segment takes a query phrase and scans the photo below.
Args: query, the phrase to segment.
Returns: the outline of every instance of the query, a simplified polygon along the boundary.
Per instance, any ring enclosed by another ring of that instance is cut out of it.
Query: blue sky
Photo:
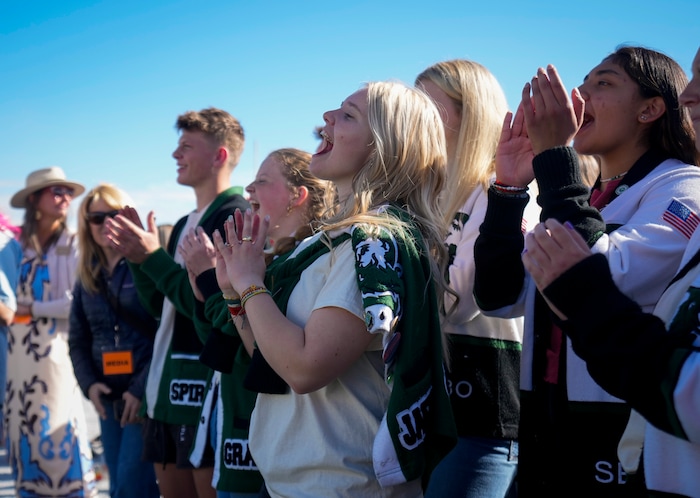
[[[23,212],[9,207],[9,197],[23,186],[28,172],[55,164],[89,188],[100,182],[112,182],[130,194],[142,215],[154,209],[159,223],[172,222],[195,206],[191,189],[177,185],[175,163],[171,156],[178,137],[173,126],[177,115],[187,110],[215,106],[228,110],[242,122],[248,140],[239,166],[232,175],[232,184],[246,186],[268,152],[281,147],[295,147],[311,151],[317,146],[312,131],[322,120],[322,115],[367,81],[397,79],[410,84],[421,70],[439,60],[468,57],[487,66],[500,81],[512,109],[517,106],[521,89],[541,65],[556,64],[568,88],[580,83],[584,75],[619,44],[638,44],[659,50],[676,59],[687,72],[700,42],[700,1],[676,0],[643,3],[621,0],[577,2],[471,1],[467,0],[310,2],[302,0],[211,1],[129,0],[81,1],[1,0],[0,5],[0,115],[4,121],[0,135],[0,209],[19,224]]]

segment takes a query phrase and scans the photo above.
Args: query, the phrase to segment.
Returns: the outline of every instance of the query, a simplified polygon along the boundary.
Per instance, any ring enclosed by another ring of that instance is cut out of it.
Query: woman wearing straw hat
[[[17,313],[8,338],[8,374],[5,412],[10,462],[18,496],[91,496],[96,491],[81,395],[74,376],[67,345],[68,325],[77,260],[77,238],[66,227],[66,219],[71,200],[85,190],[81,184],[67,180],[62,168],[53,167],[34,171],[28,175],[25,188],[16,193],[10,200],[11,207],[26,209],[20,239],[23,251],[17,294]]]

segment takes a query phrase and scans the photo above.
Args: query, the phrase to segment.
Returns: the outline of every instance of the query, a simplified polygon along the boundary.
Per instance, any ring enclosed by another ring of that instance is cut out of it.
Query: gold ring
[[[251,242],[253,241],[252,237],[248,236],[246,237],[242,237],[241,242]]]

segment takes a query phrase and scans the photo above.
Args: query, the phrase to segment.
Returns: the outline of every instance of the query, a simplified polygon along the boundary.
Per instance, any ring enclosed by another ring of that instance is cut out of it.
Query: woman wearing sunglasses
[[[20,239],[23,252],[17,290],[17,312],[8,339],[8,351],[5,417],[7,431],[10,463],[12,467],[17,496],[89,496],[95,486],[81,394],[75,379],[68,352],[68,323],[77,259],[77,238],[65,225],[71,201],[85,190],[83,185],[67,180],[62,168],[52,167],[32,172],[27,177],[26,186],[11,198],[11,207],[26,209]]]
[[[153,465],[141,460],[142,441],[140,420],[138,416],[151,357],[157,322],[143,307],[138,298],[130,269],[125,259],[115,251],[104,234],[104,222],[107,217],[114,217],[128,201],[124,193],[112,185],[100,184],[85,195],[79,210],[78,233],[80,249],[78,260],[77,277],[70,317],[69,345],[75,376],[82,391],[94,406],[99,416],[105,458],[110,474],[110,497],[159,497]]]

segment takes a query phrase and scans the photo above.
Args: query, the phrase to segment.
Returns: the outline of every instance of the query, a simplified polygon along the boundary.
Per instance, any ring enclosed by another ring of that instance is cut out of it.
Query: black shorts
[[[142,431],[143,439],[143,449],[142,456],[143,460],[155,463],[170,464],[174,463],[178,469],[194,469],[189,460],[189,456],[196,433],[197,427],[190,425],[173,425],[145,417]],[[200,468],[214,467],[214,452],[210,445],[206,445]]]

